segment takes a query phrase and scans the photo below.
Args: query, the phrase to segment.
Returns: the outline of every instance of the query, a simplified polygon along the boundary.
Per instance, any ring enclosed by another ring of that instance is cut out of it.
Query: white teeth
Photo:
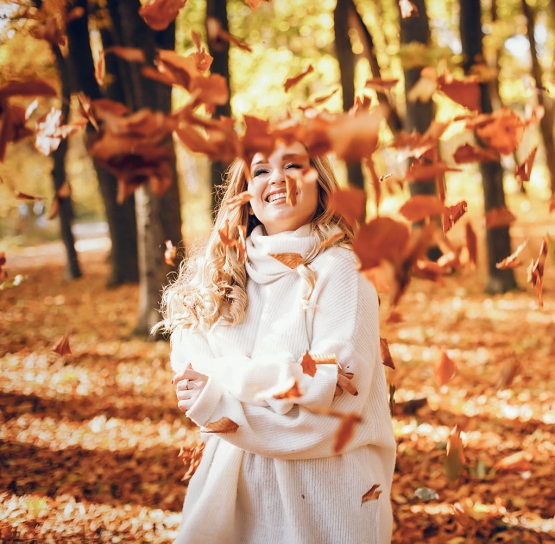
[[[267,199],[268,202],[271,203],[276,200],[282,198],[286,198],[286,192],[279,192],[281,193],[276,193],[269,196]]]

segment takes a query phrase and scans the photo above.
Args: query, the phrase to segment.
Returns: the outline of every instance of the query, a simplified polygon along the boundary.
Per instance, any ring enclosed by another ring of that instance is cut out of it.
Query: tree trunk
[[[229,43],[225,41],[208,39],[208,49],[214,60],[211,66],[211,72],[222,75],[226,80],[229,89],[231,89],[230,85],[229,62]],[[221,161],[213,161],[211,164],[211,180],[212,194],[211,207],[213,220],[215,217],[216,211],[220,204],[218,197],[222,192],[217,191],[217,187],[222,184],[222,177],[229,165]],[[229,27],[227,13],[227,4],[226,0],[207,0],[206,7],[206,21],[210,17],[217,19],[225,31],[229,31]],[[223,116],[231,117],[231,111],[230,100],[226,104],[217,106],[214,114],[216,117]]]
[[[486,290],[488,294],[502,293],[517,288],[513,269],[498,270],[495,265],[511,253],[509,227],[486,228],[486,237],[488,268],[488,279]],[[469,72],[473,64],[482,57],[482,43],[483,35],[481,27],[481,13],[480,0],[460,0],[460,29],[464,60],[464,66],[465,72]],[[488,163],[480,163],[484,196],[485,212],[505,206],[505,197],[503,187],[503,171],[500,162],[490,162]],[[493,109],[487,84],[480,84],[481,98],[481,108],[483,113],[491,113]]]
[[[69,279],[75,279],[82,276],[75,247],[75,242],[71,226],[73,218],[73,210],[71,197],[59,199],[60,206],[59,212],[61,235],[66,251],[67,260],[66,269],[66,277]],[[61,109],[64,121],[68,121],[70,106],[70,89],[69,72],[66,60],[63,56],[58,45],[52,45],[52,49],[55,55],[60,74],[62,86],[62,102]],[[65,161],[67,153],[68,143],[67,139],[63,139],[58,148],[52,153],[53,163],[52,174],[54,186],[56,192],[61,188],[66,181],[66,174]]]
[[[553,109],[553,99],[547,95],[546,91],[543,85],[543,72],[537,56],[536,43],[534,32],[535,27],[534,16],[532,10],[525,0],[521,0],[523,11],[527,21],[527,34],[530,46],[533,76],[536,82],[536,86],[538,93],[538,104],[544,107],[545,113],[540,122],[540,129],[545,150],[546,160],[550,177],[550,186],[552,194],[555,194],[555,145],[553,133],[554,114]]]
[[[143,186],[136,193],[136,206],[139,268],[139,315],[135,333],[142,335],[149,335],[150,328],[161,318],[158,311],[161,291],[167,280],[167,274],[172,270],[164,261],[165,240],[169,240],[177,247],[181,239],[180,203],[176,171],[174,162],[173,167],[173,183],[169,190],[161,197],[154,195],[147,184]],[[165,31],[157,32],[151,30],[137,13],[141,5],[138,0],[109,0],[108,5],[114,24],[118,44],[125,46],[141,48],[150,62],[154,57],[156,48],[173,49],[175,38],[175,23],[171,24]],[[129,98],[128,106],[132,109],[149,108],[166,112],[171,111],[171,88],[142,76],[138,66],[128,63],[128,77],[122,82]],[[174,145],[170,137],[167,145]]]
[[[334,26],[336,54],[340,70],[340,77],[342,92],[343,107],[344,111],[348,111],[354,104],[355,90],[354,86],[355,60],[350,39],[348,34],[349,30],[349,14],[352,7],[351,0],[338,0],[334,12]],[[352,163],[347,163],[348,176],[349,184],[364,190],[364,179],[361,162]]]
[[[110,259],[111,263],[111,273],[107,285],[111,287],[125,283],[138,281],[138,268],[136,222],[133,195],[120,205],[116,202],[117,190],[117,184],[114,176],[93,162],[95,167],[110,233],[111,243]],[[73,76],[72,87],[94,100],[103,96],[94,74],[94,63],[89,39],[87,9],[87,0],[79,0],[74,4],[85,9],[85,15],[69,22],[66,28]],[[110,98],[123,102],[124,98],[121,88],[118,84],[120,78],[113,77],[114,83],[108,87],[108,94]],[[107,72],[115,76],[113,64],[114,55],[107,55],[106,64]],[[107,30],[102,32],[106,36]]]

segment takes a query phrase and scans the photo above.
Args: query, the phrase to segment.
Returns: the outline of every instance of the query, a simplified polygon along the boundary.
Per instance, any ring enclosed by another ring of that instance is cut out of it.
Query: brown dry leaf
[[[38,79],[32,79],[27,81],[18,81],[12,80],[7,82],[0,86],[0,104],[12,96],[50,96],[55,97],[57,94],[57,90],[44,80]]]
[[[399,7],[402,19],[405,19],[420,16],[417,7],[409,0],[399,0]]]
[[[292,269],[294,269],[304,262],[304,259],[302,255],[297,253],[283,253],[279,254],[271,253],[269,255],[279,261],[283,264]]]
[[[297,202],[297,181],[295,177],[285,174],[286,188],[286,203],[290,206],[295,206]]]
[[[349,413],[347,414],[342,414],[340,424],[336,432],[336,440],[334,444],[333,452],[337,454],[343,450],[347,444],[351,441],[354,436],[354,429],[356,424],[362,422],[362,418],[356,413]]]
[[[23,200],[34,201],[42,201],[46,200],[46,197],[39,196],[35,196],[24,193],[17,190],[14,193],[15,198]]]
[[[245,191],[227,200],[226,204],[227,204],[229,211],[233,211],[233,210],[242,206],[247,203],[252,199],[253,195],[247,191]]]
[[[181,447],[178,456],[183,462],[187,469],[181,481],[185,482],[189,481],[196,471],[202,459],[202,455],[205,448],[205,442],[201,442],[193,448],[183,449],[185,448]]]
[[[532,469],[532,465],[531,463],[533,456],[528,452],[524,451],[520,451],[512,454],[501,459],[494,464],[494,468],[499,472],[503,471],[520,472],[528,471]]]
[[[165,30],[176,18],[180,11],[185,5],[188,0],[150,0],[139,9],[139,14],[149,27],[150,26],[153,30],[160,31]]]
[[[496,385],[498,390],[502,390],[510,388],[513,381],[520,373],[522,369],[522,365],[519,359],[516,354],[512,353],[507,356],[502,368]]]
[[[531,170],[536,154],[538,148],[536,146],[528,155],[522,164],[518,165],[515,171],[515,178],[520,182],[530,181]]]
[[[259,5],[265,2],[269,3],[271,1],[269,0],[245,0],[245,2],[253,11],[257,9]]]
[[[63,335],[55,344],[50,350],[62,356],[67,355],[71,355],[72,353],[70,348],[68,335]]]
[[[224,245],[225,246],[229,247],[233,247],[237,244],[237,240],[230,237],[229,232],[229,221],[230,220],[226,219],[224,227],[218,230],[218,233],[221,241]]]
[[[94,73],[96,81],[101,88],[104,84],[104,80],[106,75],[105,52],[101,51],[94,65],[95,71]]]
[[[501,154],[506,155],[513,153],[517,148],[521,142],[524,131],[524,122],[511,109],[503,108],[491,114],[484,114],[468,119],[466,123],[467,128],[475,131],[477,136],[485,145]]]
[[[241,49],[250,53],[252,51],[251,47],[232,35],[222,27],[220,20],[214,17],[207,17],[206,20],[207,35],[209,43],[217,44],[214,50],[221,49],[223,43],[227,42],[235,45]]]
[[[496,269],[506,269],[515,268],[520,266],[524,263],[518,258],[519,255],[526,246],[529,240],[527,240],[520,245],[519,245],[515,251],[510,255],[497,264],[496,262]]]
[[[331,193],[328,205],[330,210],[336,215],[343,217],[347,223],[353,226],[359,221],[363,220],[366,212],[366,194],[363,190],[352,187],[345,189],[339,189]]]
[[[246,225],[238,225],[238,238],[236,248],[238,261],[242,264],[246,263],[247,258],[246,243]]]
[[[173,245],[172,240],[166,240],[165,243],[164,259],[166,264],[170,266],[175,267],[175,259],[177,255],[177,247]]]
[[[381,350],[382,363],[386,366],[394,370],[395,370],[395,366],[393,361],[391,355],[389,347],[388,342],[384,337],[380,337],[380,352]]]
[[[447,441],[445,464],[445,470],[447,478],[452,481],[457,479],[460,475],[464,467],[466,461],[465,458],[463,446],[458,425],[455,425],[450,434]]]
[[[239,425],[232,420],[226,417],[223,417],[215,422],[210,423],[206,426],[200,428],[200,431],[206,433],[210,433],[229,434],[237,432]]]
[[[266,121],[253,116],[244,115],[245,131],[242,140],[242,144],[244,151],[244,161],[249,164],[252,157],[257,151],[265,155],[270,155],[274,149],[276,144],[276,136],[269,133],[269,123]]]
[[[146,59],[144,51],[142,49],[131,47],[115,46],[111,46],[104,51],[105,54],[112,53],[121,58],[129,62],[146,63]]]
[[[290,88],[298,83],[303,79],[310,73],[314,72],[314,69],[312,63],[298,74],[294,76],[287,79],[284,84],[284,89],[286,93]]]
[[[533,259],[527,271],[528,273],[527,282],[532,284],[536,291],[538,298],[539,306],[543,308],[543,276],[545,263],[548,251],[548,246],[546,240],[543,238],[540,248],[539,257],[534,261]]]
[[[320,244],[320,251],[324,250],[332,245],[337,241],[343,238],[345,235],[342,231],[331,236],[325,240]]]
[[[438,197],[431,195],[417,195],[412,196],[399,210],[399,213],[405,217],[408,221],[415,222],[421,221],[427,218],[442,215],[444,211],[445,207],[444,205]]]
[[[363,270],[362,272],[366,279],[370,281],[374,286],[378,293],[389,293],[389,286],[385,271],[383,269],[380,265],[369,269]]]
[[[278,400],[295,399],[300,397],[304,394],[300,389],[297,380],[295,380],[292,386],[286,391],[274,394],[273,397]]]
[[[501,208],[495,208],[487,212],[485,218],[486,228],[490,229],[504,227],[508,226],[517,219],[511,211],[506,207]]]
[[[463,200],[459,202],[452,206],[445,206],[443,213],[443,230],[444,234],[448,232],[453,226],[467,211],[467,202]]]
[[[61,202],[65,199],[70,198],[71,194],[71,188],[70,184],[66,180],[58,190],[55,195],[49,211],[47,215],[47,219],[50,220],[54,219],[58,215],[60,208]]]
[[[386,79],[374,78],[366,81],[365,88],[369,88],[374,90],[378,92],[385,92],[389,91],[396,86],[399,81],[398,79]]]
[[[473,76],[467,77],[462,80],[455,79],[449,74],[440,76],[437,80],[438,89],[445,94],[455,102],[472,111],[481,111],[480,100],[480,90],[478,78]]]
[[[405,320],[402,315],[399,311],[392,309],[394,310],[391,310],[386,319],[386,323],[391,324],[395,324],[404,322]]]
[[[381,496],[382,490],[379,489],[380,485],[381,484],[374,484],[362,497],[362,503],[369,501],[376,500]]]
[[[457,168],[452,168],[445,163],[440,161],[433,163],[426,163],[420,160],[414,160],[413,162],[407,171],[404,179],[409,182],[430,180],[441,174],[448,172],[460,172],[461,170]]]
[[[446,352],[442,352],[440,359],[437,366],[435,367],[434,372],[439,385],[441,386],[445,385],[455,376],[456,372],[456,367],[454,361],[450,358]]]
[[[378,107],[369,112],[364,112],[352,117],[349,113],[338,115],[328,131],[328,137],[331,144],[331,150],[335,153],[337,157],[347,162],[356,162],[371,156],[376,149],[378,144],[378,136],[381,119],[381,114]]]
[[[477,265],[478,251],[477,236],[470,222],[467,222],[465,226],[465,240],[459,256],[460,263],[467,266],[471,269],[475,269]]]
[[[6,263],[6,259],[5,252],[1,251],[0,252],[0,282],[8,278],[8,274],[3,268],[3,267]]]
[[[463,164],[477,162],[497,162],[501,159],[499,155],[496,151],[478,146],[473,146],[467,143],[462,146],[458,147],[453,156],[454,161],[458,164]]]
[[[317,370],[316,363],[307,350],[303,356],[301,361],[301,365],[303,374],[306,374],[312,377],[315,375]]]

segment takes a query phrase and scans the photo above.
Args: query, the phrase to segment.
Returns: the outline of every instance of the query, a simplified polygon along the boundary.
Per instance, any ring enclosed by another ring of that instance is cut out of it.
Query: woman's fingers
[[[172,384],[174,385],[178,383],[180,381],[186,378],[186,373],[190,370],[192,369],[192,365],[189,362],[185,367],[182,372],[178,373],[175,374],[172,380]]]
[[[353,376],[349,377],[343,374],[338,375],[337,385],[351,394],[355,396],[358,395],[358,392],[351,380]]]

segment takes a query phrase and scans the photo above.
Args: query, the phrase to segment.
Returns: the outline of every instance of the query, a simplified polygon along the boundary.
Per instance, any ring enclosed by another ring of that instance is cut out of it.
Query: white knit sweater
[[[201,464],[189,484],[184,506],[182,526],[176,542],[180,544],[367,544],[390,543],[392,519],[390,493],[395,457],[395,444],[389,415],[384,368],[380,358],[377,295],[372,285],[357,271],[353,251],[335,246],[323,252],[309,265],[318,274],[308,309],[303,309],[302,296],[308,286],[298,273],[272,257],[268,253],[306,253],[319,242],[308,224],[295,231],[266,237],[258,226],[248,240],[248,307],[245,320],[237,326],[218,324],[206,333],[185,329],[172,334],[172,368],[180,372],[189,361],[194,369],[209,376],[209,382],[187,415],[201,427],[226,416],[240,426],[235,434],[202,434],[207,442]],[[300,360],[307,349],[312,354],[335,354],[343,370],[354,373],[353,381],[359,393],[356,397],[346,392],[334,399],[338,368],[334,365],[318,365],[314,378],[300,372]],[[363,421],[356,426],[354,436],[338,456],[333,450],[339,419],[313,412],[327,407],[339,412],[360,414]],[[304,394],[293,401],[272,399],[272,392],[286,390],[296,378]],[[382,492],[378,500],[362,502],[362,496],[376,483]]]

